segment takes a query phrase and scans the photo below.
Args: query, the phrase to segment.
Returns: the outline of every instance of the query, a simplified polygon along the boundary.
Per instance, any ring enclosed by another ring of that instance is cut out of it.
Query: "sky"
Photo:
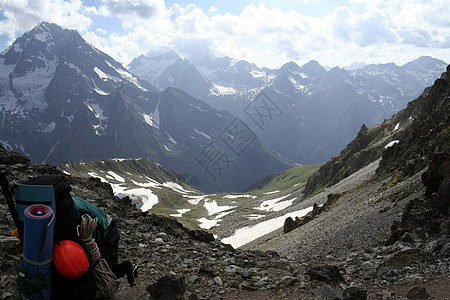
[[[202,0],[53,0],[0,0],[0,51],[7,48],[13,41],[42,21],[56,23],[64,28],[77,30],[88,43],[111,56],[126,66],[134,58],[142,54],[153,57],[170,49],[195,63],[206,56],[211,58],[225,56],[254,63],[259,67],[280,68],[284,63],[293,61],[300,65],[314,59],[324,66],[347,66],[354,62],[377,63],[395,62],[399,66],[426,54],[450,63],[450,0],[351,0],[343,1],[321,0],[225,0],[220,1]]]

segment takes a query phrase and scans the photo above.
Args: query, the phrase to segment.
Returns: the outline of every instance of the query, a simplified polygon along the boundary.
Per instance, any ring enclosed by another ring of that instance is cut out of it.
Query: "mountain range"
[[[393,64],[379,65],[368,65],[356,70],[344,70],[337,67],[327,71],[314,60],[301,67],[292,61],[277,69],[259,68],[254,64],[225,57],[213,59],[204,58],[195,65],[171,51],[154,58],[139,56],[126,68],[106,54],[86,43],[76,31],[64,29],[54,24],[42,22],[19,38],[7,49],[0,54],[0,143],[6,149],[24,154],[36,163],[56,165],[64,160],[83,161],[117,158],[149,158],[183,175],[192,186],[204,191],[244,191],[255,182],[298,163],[305,164],[323,162],[335,155],[355,136],[363,123],[369,126],[391,115],[400,109],[445,69],[445,63],[429,57],[423,57],[400,67]]]
[[[4,148],[24,154],[36,163],[56,165],[64,160],[80,161],[113,158],[128,158],[147,157],[180,173],[193,182],[196,187],[205,191],[243,190],[255,181],[269,174],[283,170],[290,165],[266,151],[255,134],[242,122],[227,112],[221,112],[178,89],[170,88],[160,91],[145,81],[138,78],[109,56],[86,43],[76,31],[64,29],[54,24],[43,22],[19,38],[7,49],[0,54],[0,141]]]
[[[226,110],[243,119],[259,137],[266,148],[287,160],[303,164],[323,162],[338,154],[356,135],[361,125],[371,126],[391,116],[406,106],[408,102],[414,99],[444,71],[446,66],[445,62],[425,56],[401,66],[391,63],[374,65],[356,64],[346,70],[336,67],[327,71],[314,60],[300,67],[294,62],[287,63],[278,69],[260,68],[246,61],[235,61],[228,57],[212,59],[207,57],[201,60],[195,65],[177,55],[174,51],[169,52],[150,58],[143,55],[133,60],[129,66],[130,72],[146,80],[159,89],[174,87],[181,89],[220,110]]]

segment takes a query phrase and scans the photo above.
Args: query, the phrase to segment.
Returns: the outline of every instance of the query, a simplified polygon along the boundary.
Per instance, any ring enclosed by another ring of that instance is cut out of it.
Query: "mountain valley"
[[[185,185],[180,176],[146,159],[117,159],[93,162],[62,163],[59,170],[49,166],[32,164],[26,157],[0,148],[0,163],[11,180],[21,182],[34,175],[64,172],[71,180],[74,194],[89,200],[110,212],[120,225],[122,236],[120,250],[121,258],[143,262],[139,270],[138,286],[131,288],[122,283],[116,299],[147,298],[154,293],[164,293],[162,286],[169,283],[183,294],[178,297],[197,299],[275,299],[349,299],[350,295],[359,299],[415,299],[417,294],[438,299],[445,298],[449,291],[450,254],[449,227],[449,121],[450,77],[445,74],[403,110],[386,121],[369,128],[363,126],[357,136],[338,157],[322,165],[298,166],[257,183],[254,189],[244,194],[203,194]],[[17,238],[7,237],[12,223],[2,200],[1,230],[2,264],[2,293],[7,297],[14,294],[13,259],[20,250]],[[149,200],[135,191],[148,188],[162,200],[145,212],[135,207],[141,200],[144,206]],[[190,212],[197,222],[187,222]],[[288,219],[295,219],[293,228]],[[208,233],[198,228],[210,228]],[[177,202],[171,207],[170,198]],[[159,214],[149,213],[154,208]]]

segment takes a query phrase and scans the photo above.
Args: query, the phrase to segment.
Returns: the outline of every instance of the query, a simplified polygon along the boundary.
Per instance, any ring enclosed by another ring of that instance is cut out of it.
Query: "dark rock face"
[[[430,196],[438,192],[440,186],[444,178],[443,174],[440,171],[441,166],[443,165],[446,160],[446,154],[443,152],[439,153],[434,153],[431,160],[429,164],[428,170],[422,175],[422,181],[426,189],[426,196]]]
[[[311,276],[311,280],[316,280],[327,283],[327,284],[336,285],[344,281],[344,279],[341,274],[342,269],[336,266],[328,265],[323,265],[325,266],[320,266],[311,268],[306,271],[306,274]]]
[[[429,254],[419,249],[409,249],[407,250],[401,251],[397,253],[392,257],[384,262],[385,263],[380,264],[377,270],[377,274],[380,276],[387,274],[393,270],[399,270],[406,267],[419,263],[423,263],[424,264],[434,262],[435,258]]]
[[[440,257],[448,257],[450,253],[449,249],[450,243],[448,240],[449,233],[448,226],[448,219],[450,199],[450,161],[447,153],[443,152],[433,153],[427,170],[422,175],[422,181],[426,189],[424,200],[418,199],[411,200],[404,208],[401,221],[395,221],[391,227],[391,235],[384,245],[392,245],[398,241],[419,245],[427,240],[436,240],[431,249],[432,253]]]
[[[379,158],[382,151],[382,147],[368,147],[369,143],[380,133],[374,130],[370,130],[363,124],[355,139],[341,152],[339,156],[333,158],[320,168],[318,172],[309,178],[305,187],[305,195],[309,195],[319,188],[332,185],[347,177],[358,170]]]
[[[327,201],[320,207],[315,203],[314,202],[313,209],[313,210],[303,217],[299,218],[300,217],[296,217],[294,221],[291,217],[287,218],[284,223],[283,230],[284,233],[287,233],[309,222],[315,218],[327,209],[337,200],[339,199],[340,195],[338,194],[329,194],[327,197]]]
[[[283,230],[284,233],[287,233],[293,230],[298,227],[294,220],[293,221],[292,217],[288,217],[285,221],[284,223]]]
[[[448,157],[450,153],[450,148],[448,142],[450,119],[445,111],[449,110],[450,104],[448,100],[450,96],[450,82],[448,78],[446,80],[442,79],[437,79],[434,85],[426,90],[419,98],[409,103],[406,109],[397,115],[402,118],[412,118],[412,122],[410,126],[398,136],[399,143],[385,151],[378,170],[377,174],[388,174],[394,172],[402,178],[406,178],[416,173],[424,168],[428,165],[428,158],[432,159],[436,154],[436,165],[431,165],[431,169],[435,169],[444,156]],[[430,189],[429,192],[436,188],[436,180],[439,181],[439,175],[434,171],[432,171],[433,176],[428,175],[424,178],[428,183]]]
[[[339,295],[331,286],[327,285],[324,285],[314,290],[313,292],[315,295],[320,297],[324,299],[331,300],[340,300],[341,298]]]
[[[154,284],[148,286],[147,290],[150,294],[150,299],[153,300],[196,300],[198,299],[195,293],[191,291],[189,287],[186,283],[184,278],[180,276],[167,275],[162,277]]]
[[[422,181],[426,188],[426,196],[433,196],[434,201],[436,204],[437,208],[445,214],[447,215],[450,204],[450,159],[447,153],[443,152],[434,153],[428,167],[428,169],[422,176]]]
[[[428,299],[429,297],[429,295],[424,287],[417,286],[409,290],[407,294],[407,298],[412,300],[415,299]]]

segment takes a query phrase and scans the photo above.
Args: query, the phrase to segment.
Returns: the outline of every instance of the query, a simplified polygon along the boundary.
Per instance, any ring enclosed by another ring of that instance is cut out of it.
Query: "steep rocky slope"
[[[400,180],[412,175],[425,168],[433,152],[448,151],[449,102],[448,83],[446,72],[435,83],[432,87],[427,88],[419,98],[409,103],[406,108],[385,121],[370,128],[363,125],[355,139],[343,150],[339,156],[333,158],[320,168],[318,173],[308,179],[304,194],[310,194],[323,188],[334,184],[375,160],[383,156],[378,173],[389,174],[395,171]]]
[[[316,193],[315,197],[306,197],[307,201],[315,201],[318,205],[327,202],[327,195],[334,194],[334,201],[323,210],[309,214],[307,223],[304,218],[296,220],[301,226],[285,234],[277,233],[250,247],[265,250],[276,251],[293,259],[316,260],[343,267],[342,272],[359,283],[378,285],[416,283],[424,284],[432,276],[442,276],[449,283],[450,231],[449,211],[450,197],[450,149],[449,145],[450,115],[450,80],[448,76],[449,66],[444,74],[416,100],[409,103],[408,107],[391,118],[369,129],[363,126],[357,137],[341,154],[322,166],[316,174],[310,177],[305,189],[305,195]]]

